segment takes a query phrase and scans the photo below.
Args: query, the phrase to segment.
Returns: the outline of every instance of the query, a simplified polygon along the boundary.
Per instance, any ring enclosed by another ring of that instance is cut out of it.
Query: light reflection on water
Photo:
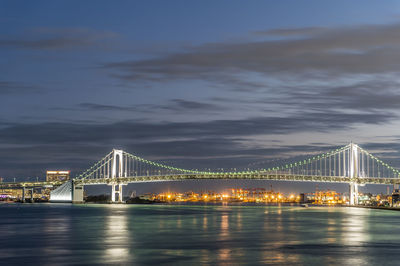
[[[218,240],[222,243],[223,246],[217,251],[218,253],[218,261],[222,264],[223,264],[227,263],[230,258],[231,249],[226,244],[229,240],[229,217],[227,212],[224,212],[221,217],[220,228],[220,232]]]
[[[203,220],[203,230],[206,231],[208,226],[208,219],[206,215],[204,215]]]
[[[348,247],[349,249],[354,251],[354,255],[345,259],[345,263],[349,265],[368,265],[368,258],[362,255],[366,250],[364,245],[368,244],[369,236],[368,224],[367,223],[368,210],[363,209],[351,208],[351,215],[347,216],[344,219],[342,225],[342,234],[341,238],[344,245]]]
[[[396,265],[400,255],[400,245],[397,240],[400,233],[400,212],[396,212],[351,208],[305,208],[289,206],[215,206],[121,205],[98,205],[4,204],[0,207],[0,259],[3,265],[22,264],[60,265],[65,264],[87,265],[94,264],[118,264],[157,265],[163,263],[193,265],[272,264],[294,264],[303,265],[318,264],[355,265],[370,265],[377,264]]]
[[[366,216],[368,213],[363,209],[351,208],[351,215],[347,216],[343,219],[342,228],[343,229],[342,238],[344,245],[355,246],[360,246],[368,241],[369,236],[368,234],[368,230],[366,222],[367,218]]]
[[[106,225],[103,248],[105,246],[104,259],[103,257],[105,263],[120,262],[118,263],[128,262],[130,258],[129,249],[130,244],[132,244],[133,239],[130,235],[130,233],[128,230],[128,218],[125,211],[113,211],[110,215],[106,217]]]

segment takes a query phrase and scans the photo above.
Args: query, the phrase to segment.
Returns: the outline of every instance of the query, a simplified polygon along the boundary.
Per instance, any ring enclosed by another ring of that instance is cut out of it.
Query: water
[[[38,265],[71,265],[111,264],[122,265],[158,265],[163,264],[186,265],[278,264],[317,265],[325,264],[340,265],[398,265],[400,257],[400,212],[392,211],[351,208],[304,208],[296,206],[258,206],[172,205],[91,205],[47,204],[0,204],[0,264],[5,265],[21,264]]]

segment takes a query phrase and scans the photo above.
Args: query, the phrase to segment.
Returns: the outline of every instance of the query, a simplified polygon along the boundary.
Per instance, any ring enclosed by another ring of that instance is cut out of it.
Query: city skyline
[[[6,1],[1,3],[0,52],[0,108],[2,115],[0,119],[0,176],[7,178],[44,176],[46,169],[69,169],[76,175],[113,148],[121,148],[146,158],[185,168],[246,168],[273,163],[286,158],[308,156],[340,147],[354,141],[394,166],[400,167],[398,136],[399,99],[397,74],[398,34],[400,30],[399,3],[388,0],[384,6],[375,1],[330,2],[310,1],[306,6],[299,2],[291,4],[292,9],[287,9],[288,1],[248,3],[244,8],[239,1],[204,2],[185,5],[180,1],[143,3],[123,1],[117,6],[104,1],[78,3],[74,1],[55,4],[50,1],[20,4]],[[315,16],[309,16],[311,7]]]

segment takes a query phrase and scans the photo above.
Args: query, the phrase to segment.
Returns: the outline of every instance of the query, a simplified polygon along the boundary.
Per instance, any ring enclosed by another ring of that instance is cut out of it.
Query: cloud
[[[219,43],[207,44],[182,52],[159,58],[137,61],[116,62],[105,65],[105,67],[122,71],[121,77],[133,80],[154,80],[197,79],[228,73],[233,74],[240,72],[253,72],[265,75],[278,74],[293,75],[303,74],[312,71],[339,75],[380,73],[389,72],[398,72],[400,55],[400,24],[392,24],[390,25],[369,25],[354,27],[318,29],[318,31],[313,31],[302,38],[292,38],[279,40],[252,41],[241,43]],[[299,33],[310,32],[310,30],[294,29],[290,31]],[[288,32],[288,29],[278,29],[272,32]]]
[[[383,25],[366,25],[350,27],[331,28],[315,27],[311,28],[275,29],[257,33],[261,36],[265,35],[268,39],[247,41],[238,43],[226,42],[205,44],[163,57],[156,57],[151,59],[115,62],[103,66],[112,71],[114,77],[135,83],[141,82],[174,82],[182,80],[199,80],[208,82],[208,86],[230,93],[225,97],[221,97],[221,92],[210,98],[226,98],[212,103],[219,104],[230,101],[237,103],[237,108],[242,108],[246,105],[256,110],[281,110],[295,112],[306,110],[317,112],[335,112],[339,110],[343,113],[358,113],[367,117],[377,110],[388,113],[391,120],[399,117],[393,113],[399,109],[400,98],[398,74],[400,70],[400,23]],[[269,36],[280,36],[285,38],[271,38]],[[241,94],[235,96],[232,92]]]
[[[315,113],[310,112],[289,117],[260,117],[238,120],[214,120],[202,122],[190,122],[148,123],[127,121],[123,121],[110,124],[51,123],[33,124],[18,124],[6,128],[0,129],[0,143],[43,144],[79,142],[93,143],[107,143],[114,140],[149,140],[171,138],[183,138],[226,137],[264,135],[275,134],[286,134],[300,132],[327,132],[333,129],[337,130],[350,128],[355,124],[375,124],[384,123],[389,120],[393,119],[393,115],[386,113],[360,114],[326,113],[319,112]]]
[[[125,106],[109,105],[105,104],[87,103],[82,103],[77,105],[77,107],[78,107],[85,110],[100,111],[138,111],[138,108],[134,106]]]
[[[222,107],[212,103],[206,102],[197,101],[180,99],[172,99],[163,104],[139,104],[132,106],[113,105],[109,104],[85,103],[81,103],[76,106],[80,109],[94,111],[112,111],[121,112],[119,111],[128,112],[151,112],[160,111],[183,112],[200,111],[205,112],[209,111],[222,110]],[[76,110],[72,108],[68,108],[62,107],[61,109]],[[57,109],[60,109],[58,106]]]
[[[330,80],[328,84],[310,85],[301,84],[293,85],[287,85],[280,87],[280,94],[275,97],[270,95],[267,97],[260,97],[254,100],[250,100],[250,103],[274,104],[290,106],[295,108],[302,109],[307,107],[316,110],[338,109],[350,111],[355,111],[367,113],[373,112],[376,110],[396,110],[400,109],[400,84],[395,77],[385,76],[376,76],[363,81],[352,81],[342,85],[339,78],[336,84],[331,84]]]
[[[223,108],[214,104],[210,103],[195,101],[180,99],[171,99],[168,104],[164,105],[160,105],[159,108],[162,109],[174,111],[203,111],[218,110],[222,110]]]
[[[0,129],[0,169],[10,171],[23,165],[35,172],[48,167],[67,166],[78,172],[114,147],[119,147],[150,159],[164,159],[178,166],[191,168],[212,167],[244,167],[253,162],[262,162],[270,157],[281,158],[292,152],[299,153],[311,153],[321,150],[321,146],[285,146],[281,144],[277,147],[245,145],[246,141],[266,135],[326,132],[330,134],[359,125],[383,125],[398,118],[400,94],[398,88],[399,82],[396,77],[399,71],[400,47],[400,24],[338,28],[278,29],[257,34],[264,39],[238,43],[231,42],[207,44],[166,56],[143,60],[116,62],[104,65],[118,78],[137,84],[141,82],[174,82],[180,80],[206,80],[218,93],[209,93],[211,100],[182,99],[173,91],[171,98],[165,102],[133,105],[120,105],[113,103],[85,102],[73,106],[79,111],[108,112],[153,112],[155,118],[160,113],[199,113],[208,112],[200,122],[184,119],[192,122],[145,122],[141,121],[93,122],[84,123],[72,122],[24,124],[18,123],[4,125]],[[113,36],[81,31],[56,31],[41,29],[30,37],[11,39],[0,38],[0,46],[31,49],[66,49],[80,47],[89,47]],[[244,114],[249,118],[231,119],[218,119],[208,114],[219,111],[229,118],[230,110],[243,111],[247,107],[257,112]],[[0,94],[29,90],[29,86],[24,87],[10,82],[1,82]],[[395,158],[399,155],[385,153]],[[326,151],[332,147],[327,144]],[[16,145],[11,148],[4,145]]]
[[[24,49],[45,50],[54,50],[78,48],[97,47],[104,45],[104,44],[99,43],[116,38],[117,34],[105,31],[97,31],[86,28],[36,28],[21,36],[0,36],[0,47]]]
[[[330,29],[326,28],[320,27],[305,27],[303,28],[287,28],[275,29],[263,31],[257,31],[253,32],[254,34],[262,36],[301,36],[315,34],[326,32],[326,31]]]
[[[28,85],[20,82],[6,81],[0,81],[0,95],[9,95],[16,94],[35,93],[39,93],[43,92],[43,89],[36,86]]]
[[[333,129],[338,130],[351,128],[355,124],[370,124],[383,123],[392,119],[391,115],[384,112],[376,112],[372,114],[357,114],[308,112],[285,117],[259,117],[237,120],[215,120],[199,122],[146,122],[124,121],[113,123],[65,123],[7,124],[0,128],[0,163],[1,175],[5,176],[16,175],[41,175],[46,168],[70,168],[76,173],[88,167],[94,162],[113,148],[121,148],[127,151],[152,160],[161,160],[170,164],[186,168],[231,168],[264,167],[275,165],[283,162],[276,159],[290,157],[294,154],[307,154],[329,150],[335,146],[328,145],[284,145],[280,143],[250,144],[259,136],[265,136],[277,134],[289,134],[305,132],[329,132]]]

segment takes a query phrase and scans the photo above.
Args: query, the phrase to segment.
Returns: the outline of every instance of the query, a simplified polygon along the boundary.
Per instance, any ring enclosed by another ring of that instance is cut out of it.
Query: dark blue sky
[[[68,168],[77,174],[116,146],[149,159],[162,161],[184,168],[248,167],[252,165],[266,164],[289,157],[314,154],[344,145],[352,140],[394,166],[400,167],[399,122],[400,94],[399,90],[400,54],[400,3],[395,1],[280,1],[229,1],[0,1],[0,176],[24,178],[43,175],[46,169]]]

